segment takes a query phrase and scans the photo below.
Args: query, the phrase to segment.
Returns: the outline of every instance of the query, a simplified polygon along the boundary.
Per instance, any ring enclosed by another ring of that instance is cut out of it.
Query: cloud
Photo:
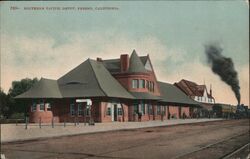
[[[96,59],[96,57],[111,58],[119,58],[121,53],[126,53],[131,54],[132,50],[135,49],[140,53],[145,55],[154,52],[153,60],[162,61],[167,58],[166,48],[158,39],[149,37],[136,41],[130,39],[124,35],[117,36],[113,39],[107,39],[107,37],[97,33],[80,34],[70,33],[65,33],[63,37],[67,38],[66,42],[65,42],[60,45],[57,44],[57,40],[49,36],[29,37],[25,36],[13,37],[6,35],[1,36],[1,42],[2,71],[1,84],[5,91],[7,91],[11,85],[11,81],[21,79],[27,77],[41,77],[56,79],[87,59],[88,58]]]
[[[161,77],[162,80],[165,81],[172,83],[179,81],[182,79],[185,79],[196,82],[198,84],[203,84],[205,83],[209,91],[211,85],[212,85],[213,95],[218,103],[226,103],[237,104],[237,101],[233,92],[229,86],[220,80],[219,76],[218,76],[213,73],[209,67],[201,63],[197,60],[193,61],[195,62],[190,63],[188,62],[180,66],[176,66],[175,72],[177,73],[173,74],[169,74],[165,73],[168,72],[162,68],[154,68],[160,70],[158,73],[158,77]],[[237,69],[238,71],[241,89],[240,90],[242,96],[241,100],[241,104],[242,103],[249,105],[249,79],[248,75],[249,69],[249,65],[245,65]]]
[[[200,61],[200,57],[194,57],[192,62],[186,60],[188,53],[184,50],[180,48],[171,48],[167,46],[160,40],[154,37],[149,36],[136,40],[127,36],[128,35],[121,34],[110,38],[109,33],[90,32],[86,34],[77,34],[73,32],[69,33],[64,33],[62,37],[66,38],[59,41],[63,41],[58,44],[58,40],[51,37],[42,35],[38,37],[27,37],[25,36],[13,37],[6,35],[1,36],[1,67],[1,85],[6,93],[10,87],[13,80],[19,80],[26,77],[32,78],[35,77],[42,77],[46,78],[57,79],[84,61],[88,58],[96,59],[96,57],[101,57],[104,59],[115,58],[119,58],[120,54],[131,54],[132,50],[135,48],[139,55],[145,55],[149,54],[155,70],[158,80],[166,81],[172,83],[176,82],[184,78],[202,84],[205,80],[207,87],[212,83],[213,90],[213,94],[218,102],[229,103],[237,103],[234,95],[229,86],[222,82],[219,77],[213,74],[209,67],[205,65]],[[248,75],[249,69],[249,65],[247,65],[238,69],[241,87],[242,99],[242,103],[249,103],[248,94],[249,96],[249,79]]]

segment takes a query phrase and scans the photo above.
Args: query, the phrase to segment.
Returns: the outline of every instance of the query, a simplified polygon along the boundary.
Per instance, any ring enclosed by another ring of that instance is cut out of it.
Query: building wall
[[[128,112],[129,114],[128,106],[127,104],[118,102],[100,102],[100,120],[98,121],[103,122],[108,122],[117,121],[121,122],[128,121]],[[121,109],[122,114],[118,114],[118,109]],[[115,110],[117,114],[117,118],[115,120],[115,114],[114,116]],[[108,113],[108,109],[110,109],[110,113]],[[116,110],[115,108],[115,104],[117,108]]]
[[[153,72],[148,72],[147,74],[143,73],[131,74],[119,74],[113,75],[121,85],[129,91],[136,92],[148,92],[159,97],[160,93],[157,81],[153,74]],[[146,88],[132,88],[132,80],[135,79],[141,79],[145,80],[145,84],[146,84],[146,81],[150,81],[154,83],[154,91],[149,91],[146,86],[144,87]]]
[[[47,109],[48,105],[46,104],[45,103],[45,108],[44,110],[40,110],[40,104],[36,104],[36,109],[34,110],[32,110],[32,104],[34,103],[31,103],[30,106],[30,111],[29,109],[30,114],[29,118],[29,122],[34,123],[40,123],[38,122],[44,123],[48,123],[52,122],[53,112],[48,110]],[[58,119],[54,119],[54,122],[59,122]]]
[[[40,111],[40,106],[38,103],[36,111],[31,111],[31,105],[30,108],[30,116],[29,118],[32,123],[34,122],[37,123],[40,121],[40,117],[42,123],[51,123],[53,118],[54,122],[73,122],[77,121],[81,122],[88,121],[90,118],[90,116],[86,116],[86,118],[82,115],[78,115],[77,111],[78,111],[78,104],[72,101],[76,101],[72,99],[56,99],[51,102],[50,101],[51,107],[51,111],[48,111],[47,108],[46,104],[45,106],[45,111]],[[100,121],[98,112],[99,113],[98,109],[99,105],[99,102],[93,99],[91,109],[91,114],[94,120],[96,121]],[[73,103],[75,104],[75,109],[76,115],[71,115],[70,110],[70,104]],[[83,111],[86,107],[86,104],[83,104]]]
[[[167,107],[162,105],[160,105],[160,110],[159,112],[157,111],[158,105],[149,103],[146,103],[145,106],[145,114],[142,114],[141,121],[159,120],[166,120],[168,117]],[[130,115],[129,116],[129,121],[139,121],[138,115],[135,113],[134,112],[134,105],[131,105],[129,108]],[[150,114],[149,110],[150,104],[152,107],[152,111]],[[140,109],[140,104],[139,106],[139,111]],[[166,108],[164,111],[164,107],[166,107]],[[163,112],[165,111],[165,113]]]
[[[180,118],[179,113],[179,107],[177,106],[169,106],[170,119],[171,118],[175,118],[179,119]]]
[[[190,108],[188,107],[181,107],[181,112],[182,118],[184,113],[185,113],[185,115],[188,119],[190,116]]]
[[[135,121],[139,121],[138,114],[134,113],[134,106],[132,101],[125,100],[117,102],[104,99],[92,99],[91,114],[92,119],[96,122],[109,122],[116,121],[120,122]],[[59,100],[55,100],[51,102],[51,111],[47,110],[47,106],[45,103],[45,111],[41,111],[38,103],[36,107],[36,111],[30,111],[30,122],[34,122],[39,123],[40,117],[42,123],[51,123],[52,119],[56,122],[73,122],[77,121],[82,122],[88,122],[91,116],[77,115],[71,115],[70,110],[70,104],[74,102],[76,111],[77,111],[77,103],[75,103],[75,99],[61,99]],[[145,105],[145,114],[142,114],[141,121],[160,120],[167,120],[170,113],[170,118],[174,117],[178,119],[178,118],[182,117],[183,113],[185,113],[187,117],[190,117],[190,112],[191,112],[189,107],[183,107],[167,105],[161,104],[160,107],[155,102],[144,101]],[[117,105],[117,111],[119,106],[122,113],[120,116],[117,112],[117,120],[114,120],[114,105]],[[149,105],[152,105],[152,113],[149,113]],[[109,107],[111,110],[111,114],[107,114]],[[141,111],[140,104],[138,105],[140,111]],[[160,109],[160,113],[158,110],[158,106]],[[84,110],[86,105],[84,105]],[[112,118],[113,115],[113,120]]]

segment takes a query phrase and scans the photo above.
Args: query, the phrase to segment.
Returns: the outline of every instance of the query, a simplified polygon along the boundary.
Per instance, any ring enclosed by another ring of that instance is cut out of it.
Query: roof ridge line
[[[91,61],[95,61],[96,62],[95,60],[89,59],[88,60],[88,61],[90,65],[92,70],[93,70],[95,79],[97,80],[98,86],[105,95],[105,96],[109,96],[107,94],[103,89],[100,84],[100,82],[96,75],[96,73],[92,65]]]
[[[63,98],[65,97],[62,95],[62,94],[59,83],[58,84],[58,80],[55,80],[56,83],[60,94],[62,99]]]

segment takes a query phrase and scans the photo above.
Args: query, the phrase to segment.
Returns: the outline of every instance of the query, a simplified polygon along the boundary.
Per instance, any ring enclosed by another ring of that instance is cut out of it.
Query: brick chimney
[[[120,57],[120,64],[121,72],[125,72],[128,71],[129,67],[129,55],[127,54],[122,54]]]
[[[96,60],[96,61],[101,62],[102,62],[102,58],[97,57]]]

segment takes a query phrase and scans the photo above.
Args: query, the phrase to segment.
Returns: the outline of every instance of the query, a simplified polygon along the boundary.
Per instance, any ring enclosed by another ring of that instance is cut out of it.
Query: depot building
[[[153,68],[149,55],[145,56],[138,56],[134,49],[131,55],[125,54],[120,55],[121,58],[105,60],[98,58],[96,60],[88,59],[67,73],[57,80],[41,78],[39,82],[26,92],[16,97],[18,99],[27,101],[29,108],[29,118],[30,122],[52,122],[73,122],[76,118],[80,122],[88,121],[91,119],[97,122],[130,121],[143,121],[168,119],[175,118],[190,117],[199,104],[190,98],[175,86],[168,83],[158,81]]]

